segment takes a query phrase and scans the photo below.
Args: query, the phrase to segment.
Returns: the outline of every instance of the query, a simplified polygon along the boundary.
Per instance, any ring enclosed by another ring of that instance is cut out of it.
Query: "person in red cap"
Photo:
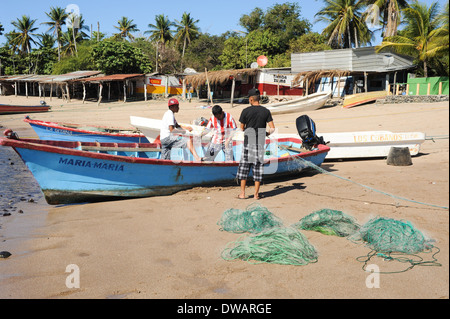
[[[175,113],[179,112],[179,103],[177,99],[171,98],[168,103],[169,110],[165,112],[162,121],[160,132],[160,139],[162,148],[161,155],[161,159],[170,160],[171,148],[183,148],[187,147],[193,155],[196,161],[201,161],[201,159],[198,155],[196,151],[191,138],[184,137],[180,135],[187,133],[185,131],[192,131],[192,127],[188,126],[180,126],[177,122],[175,118]]]

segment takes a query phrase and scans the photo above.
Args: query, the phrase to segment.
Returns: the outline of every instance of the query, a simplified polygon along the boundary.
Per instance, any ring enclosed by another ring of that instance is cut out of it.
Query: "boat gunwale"
[[[142,158],[130,156],[126,156],[93,152],[74,149],[82,145],[99,145],[93,142],[50,141],[46,140],[18,139],[0,138],[0,146],[9,146],[14,148],[20,148],[40,151],[59,154],[92,158],[102,160],[106,160],[136,164],[167,165],[186,166],[209,167],[235,166],[239,165],[239,161],[225,162],[208,162],[186,161],[178,161],[149,158]],[[273,157],[266,160],[265,164],[273,162],[283,162],[298,158],[306,158],[329,152],[330,148],[325,145],[318,145],[319,149],[317,150],[303,152],[284,157]],[[151,147],[160,146],[156,143],[99,143],[102,145],[132,146],[137,144],[141,146],[145,145]],[[301,142],[300,138],[282,138],[277,141],[284,142]],[[139,147],[135,148],[138,152]]]
[[[24,122],[28,123],[31,125],[33,124],[39,126],[47,127],[69,131],[89,134],[91,135],[93,134],[106,136],[127,137],[146,137],[141,133],[115,133],[96,131],[83,130],[78,128],[82,126],[81,124],[63,123],[51,122],[49,121],[35,120],[25,116]],[[104,126],[88,125],[95,128],[107,129],[111,129],[105,126]],[[114,130],[125,131],[133,131],[130,129],[113,128]],[[75,126],[77,128],[68,127],[63,125]]]

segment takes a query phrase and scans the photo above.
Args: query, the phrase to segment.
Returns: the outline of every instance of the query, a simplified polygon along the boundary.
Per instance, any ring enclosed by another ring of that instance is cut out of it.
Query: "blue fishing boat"
[[[19,139],[10,129],[4,132],[7,137],[0,139],[0,145],[12,147],[20,156],[36,179],[48,203],[52,205],[120,199],[169,195],[185,189],[196,187],[230,184],[235,181],[239,161],[224,161],[221,153],[213,162],[193,161],[191,152],[183,149],[172,149],[171,160],[160,160],[161,151],[159,144],[141,143],[105,143],[37,140],[33,139]],[[330,149],[325,145],[320,145],[309,151],[302,150],[302,140],[295,138],[286,138],[282,139],[266,141],[264,178],[286,175],[297,177],[301,171],[308,168],[310,163],[320,166]],[[235,159],[239,159],[241,155],[242,143],[236,141],[233,146]],[[199,155],[203,155],[207,145],[201,145],[196,149]]]
[[[149,143],[149,141],[142,133],[137,130],[90,125],[88,126],[79,124],[63,123],[51,122],[31,119],[28,115],[23,120],[30,125],[41,140],[77,141],[86,142],[135,143]]]

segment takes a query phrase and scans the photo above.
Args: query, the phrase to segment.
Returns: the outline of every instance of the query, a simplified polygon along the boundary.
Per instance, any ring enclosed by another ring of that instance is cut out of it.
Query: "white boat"
[[[330,149],[326,159],[345,159],[370,158],[387,157],[392,147],[408,147],[410,152],[411,156],[416,156],[420,151],[421,144],[426,140],[426,133],[416,132],[404,132],[396,133],[388,131],[361,131],[358,132],[324,133],[317,133],[318,136],[322,136]],[[275,138],[299,136],[296,134],[277,134]]]
[[[331,96],[331,92],[319,92],[310,95],[301,97],[297,99],[275,103],[267,104],[263,106],[270,110],[272,114],[281,114],[292,113],[302,111],[307,111],[316,110],[324,106],[327,101]]]
[[[140,117],[134,116],[130,116],[130,121],[131,125],[139,129],[151,143],[155,142],[155,140],[159,140],[160,131],[162,120],[149,118]],[[189,135],[198,136],[205,130],[205,127],[196,125],[183,123],[178,123],[182,126],[191,126],[193,130]],[[212,131],[202,137],[202,142],[209,142],[212,137],[213,133]]]
[[[416,156],[420,151],[421,144],[425,141],[426,137],[425,133],[417,132],[404,132],[396,133],[388,131],[362,131],[358,132],[320,133],[316,135],[322,136],[327,144],[331,148],[325,160],[336,159],[378,158],[388,156],[391,147],[408,147],[410,151],[411,156]],[[153,142],[158,138],[160,130],[161,120],[130,116],[131,124],[139,129],[146,137],[151,142]],[[274,133],[269,138],[299,138],[297,133],[282,134]],[[192,135],[199,135],[206,127],[187,124],[183,125],[190,125],[193,129]],[[233,139],[238,141],[243,139],[243,132],[239,132],[234,135]],[[211,139],[212,131],[206,135],[202,137],[202,142],[207,142]]]

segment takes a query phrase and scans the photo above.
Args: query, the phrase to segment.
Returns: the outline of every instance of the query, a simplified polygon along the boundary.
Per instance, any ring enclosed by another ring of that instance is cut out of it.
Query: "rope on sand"
[[[357,185],[371,190],[377,192],[395,199],[412,202],[418,204],[425,205],[433,207],[440,208],[448,210],[450,208],[449,207],[431,204],[421,202],[405,198],[372,188],[372,187],[368,186],[355,182],[351,180],[337,175],[327,171],[311,162],[299,157],[298,157],[294,159],[303,161],[306,165],[322,173],[330,175],[341,179],[352,183]]]

